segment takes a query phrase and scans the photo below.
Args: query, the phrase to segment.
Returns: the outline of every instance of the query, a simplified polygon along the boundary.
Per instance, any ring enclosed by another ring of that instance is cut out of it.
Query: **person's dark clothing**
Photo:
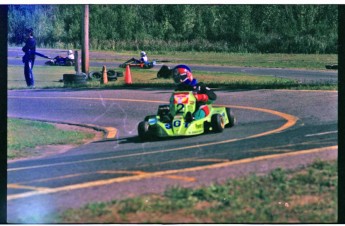
[[[33,37],[29,37],[31,38],[28,38],[25,45],[22,49],[23,52],[25,53],[23,57],[24,69],[25,81],[26,79],[27,86],[34,86],[34,76],[32,70],[34,65],[36,48],[36,42],[34,38]]]

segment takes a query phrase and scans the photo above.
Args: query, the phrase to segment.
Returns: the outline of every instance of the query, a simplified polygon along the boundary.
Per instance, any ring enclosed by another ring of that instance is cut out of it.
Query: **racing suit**
[[[216,100],[217,98],[216,94],[202,82],[198,83],[196,79],[188,80],[188,79],[183,82],[179,84],[175,90],[176,91],[193,91],[193,93],[197,101],[196,105],[196,109],[197,109],[192,115],[187,117],[191,117],[190,120],[194,119],[197,120],[206,117],[210,112],[210,110],[207,104],[209,104]]]

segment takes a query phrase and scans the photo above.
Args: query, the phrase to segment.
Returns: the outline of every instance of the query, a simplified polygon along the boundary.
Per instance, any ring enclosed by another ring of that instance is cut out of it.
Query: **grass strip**
[[[53,124],[42,122],[8,118],[7,139],[7,155],[8,159],[12,159],[33,156],[37,155],[34,148],[38,146],[48,145],[71,144],[80,144],[86,139],[90,139],[94,137],[94,134],[78,131],[74,131],[57,129]]]
[[[317,160],[312,164],[301,169],[287,171],[279,168],[264,176],[251,175],[246,177],[230,180],[223,184],[214,184],[210,186],[194,189],[173,187],[165,191],[164,195],[151,195],[108,202],[91,203],[79,209],[70,209],[61,214],[55,221],[61,223],[337,223],[337,196],[338,184],[337,161],[325,161]]]
[[[160,51],[152,51],[149,53],[149,59],[168,60],[172,63],[181,64],[192,64],[205,65],[226,66],[251,67],[282,68],[289,68],[315,70],[325,70],[325,65],[330,64],[337,64],[338,60],[337,54],[278,54],[242,53],[209,52],[201,52],[185,51],[187,52],[173,51],[166,52]],[[121,51],[115,53],[111,51],[97,51],[101,55],[110,57],[117,61],[125,61],[134,56],[138,56],[138,52],[134,51]],[[105,59],[105,57],[100,57],[92,60],[101,61],[109,61],[109,59]]]
[[[64,85],[64,83],[60,81],[64,74],[74,74],[73,67],[59,67],[37,66],[34,69],[36,87],[45,89],[52,88],[79,88],[100,89],[133,88],[163,88],[174,89],[175,85],[171,79],[157,78],[157,71],[150,69],[131,69],[131,74],[133,83],[129,85],[125,84],[124,77],[119,77],[117,81],[110,81],[106,84],[102,84],[98,81],[89,81],[85,84],[81,85]],[[194,71],[195,78],[203,82],[212,88],[219,88],[235,90],[238,89],[290,89],[323,90],[338,90],[338,85],[331,82],[317,82],[308,84],[300,83],[294,80],[269,76],[258,76],[242,73],[230,73]],[[8,83],[8,89],[18,89],[27,88],[22,73],[22,67],[8,67],[9,72]],[[101,68],[91,66],[90,71],[101,71]],[[120,72],[124,72],[124,69],[114,68],[108,68],[108,70],[112,69]]]

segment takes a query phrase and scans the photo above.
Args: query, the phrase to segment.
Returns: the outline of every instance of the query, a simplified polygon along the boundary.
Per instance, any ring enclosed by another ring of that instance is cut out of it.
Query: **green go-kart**
[[[234,127],[236,119],[231,109],[227,107],[213,106],[209,102],[208,105],[210,112],[207,116],[196,120],[191,113],[195,111],[197,107],[196,104],[196,99],[192,91],[179,91],[173,93],[170,99],[170,105],[160,105],[158,109],[157,115],[146,116],[145,119],[138,124],[138,135],[143,140],[147,140],[157,138],[167,137],[190,136],[202,134],[209,131],[216,132],[222,132],[227,127]]]

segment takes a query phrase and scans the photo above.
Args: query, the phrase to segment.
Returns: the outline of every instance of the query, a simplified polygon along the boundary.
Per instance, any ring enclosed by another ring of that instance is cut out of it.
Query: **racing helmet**
[[[73,53],[73,51],[72,50],[68,50],[68,55],[74,54]]]
[[[146,52],[145,51],[141,51],[140,56],[142,57],[146,56]]]
[[[185,82],[187,80],[193,81],[193,76],[191,72],[191,70],[188,66],[184,65],[177,65],[173,70],[173,78],[174,82],[178,84],[179,83]]]

